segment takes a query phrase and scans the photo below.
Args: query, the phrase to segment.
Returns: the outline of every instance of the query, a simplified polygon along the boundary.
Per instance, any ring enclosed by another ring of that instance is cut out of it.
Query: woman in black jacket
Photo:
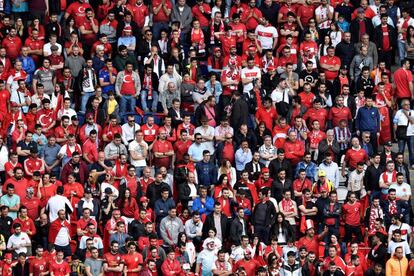
[[[270,232],[270,236],[276,236],[278,240],[278,244],[281,245],[285,245],[287,241],[287,240],[294,239],[294,232],[291,225],[290,224],[285,218],[284,214],[280,212],[276,214],[276,218],[275,222],[272,227]]]

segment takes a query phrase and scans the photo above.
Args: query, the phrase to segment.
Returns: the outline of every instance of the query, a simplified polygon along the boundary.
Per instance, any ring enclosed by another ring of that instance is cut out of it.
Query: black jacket
[[[233,105],[230,119],[230,123],[232,127],[236,130],[240,128],[240,125],[245,124],[247,124],[248,120],[249,111],[247,110],[249,109],[247,104],[245,100],[242,99],[244,98],[240,98],[234,101]]]
[[[145,223],[143,223],[140,221],[135,219],[129,224],[128,229],[128,234],[133,237],[136,242],[139,238],[139,237],[144,235],[145,231]]]
[[[381,151],[380,158],[380,165],[386,167],[386,161],[387,163],[386,158],[387,160],[386,155],[384,150],[382,153]],[[397,154],[398,153],[396,153],[392,151],[391,150],[391,155],[392,161],[395,161]]]
[[[178,114],[178,112],[171,107],[171,108],[168,109],[168,114],[167,116],[172,118],[172,125],[175,129],[184,121],[180,118],[183,118],[183,114],[184,114],[182,110],[180,110],[180,114]],[[180,133],[177,133],[177,135],[180,135]]]
[[[273,197],[279,202],[281,201],[283,197],[282,195],[284,190],[290,190],[293,195],[293,188],[292,181],[286,177],[284,185],[277,177],[272,183],[271,192],[272,197]]]
[[[240,244],[240,239],[242,235],[243,231],[243,225],[240,221],[238,217],[237,217],[231,222],[230,229],[230,240],[234,245],[239,246]],[[248,233],[247,222],[244,218],[244,231],[246,234]]]
[[[349,67],[355,54],[355,50],[354,45],[351,41],[351,43],[347,43],[343,41],[339,43],[338,44],[335,49],[335,56],[339,57],[341,60],[341,65],[347,65],[349,69]]]
[[[257,180],[259,178],[261,169],[265,167],[262,163],[258,162],[259,167],[259,171],[258,172],[254,172],[254,167],[253,160],[245,165],[245,169],[248,173],[249,171],[249,179],[253,181],[253,180]]]
[[[358,19],[355,19],[351,21],[350,28],[351,36],[351,40],[353,43],[357,43],[360,41],[360,37],[359,33],[360,29]],[[373,26],[370,19],[364,19],[366,32],[370,37],[371,39],[373,32]]]
[[[380,25],[376,27],[375,27],[373,35],[373,42],[377,45],[378,49],[378,51],[381,51],[383,47],[383,31],[381,25]],[[388,28],[388,34],[390,46],[391,47],[394,49],[396,48],[397,42],[397,33],[395,29],[395,28],[388,24],[387,26]]]
[[[178,198],[183,206],[186,208],[188,207],[188,202],[192,200],[191,196],[190,198],[191,189],[187,182],[183,183],[178,186]],[[196,184],[196,189],[198,190],[197,186]]]
[[[375,166],[372,165],[368,166],[365,172],[364,179],[364,184],[367,191],[380,191],[379,182],[380,175],[384,172],[385,168],[383,167],[385,166],[379,165],[377,169]]]
[[[277,158],[270,161],[268,168],[269,168],[270,177],[274,179],[278,178],[277,177],[277,174],[279,169],[282,168],[286,170],[286,178],[290,178],[290,180],[293,176],[293,173],[291,163],[290,161],[286,159],[286,158],[281,161]]]
[[[372,250],[369,251],[368,256],[368,260],[370,260],[374,263],[379,263],[383,265],[383,267],[385,267],[385,263],[388,258],[387,257],[387,247],[383,244],[381,244],[376,250],[374,255],[372,254]]]
[[[400,168],[397,164],[396,162],[395,165],[395,169],[397,172],[401,172],[400,171],[404,174],[406,179],[404,181],[407,183],[411,183],[410,180],[410,170],[408,164],[404,163],[402,164],[401,169]]]
[[[342,211],[342,206],[341,204],[337,202],[335,203],[333,211],[330,210],[330,202],[328,201],[324,206],[323,211],[323,215],[325,220],[328,218],[334,218],[336,222],[335,223],[336,227],[339,227]]]
[[[318,163],[320,163],[324,160],[326,153],[328,153],[330,149],[336,155],[338,155],[340,151],[340,147],[338,142],[335,140],[333,140],[332,145],[332,147],[329,147],[326,138],[319,143],[318,148],[319,153],[318,154]],[[334,160],[337,161],[336,158],[336,156],[334,156]]]
[[[206,216],[206,218],[204,222],[202,230],[203,236],[204,239],[208,237],[208,231],[213,228],[216,228],[217,230],[217,227],[214,222],[214,212]],[[227,236],[227,230],[229,221],[227,217],[223,214],[221,214],[220,223],[221,231],[223,238]]]
[[[259,205],[265,205],[266,211],[265,225],[260,225],[263,226],[270,227],[274,221],[276,217],[276,210],[274,204],[270,201],[268,200],[264,203],[260,202],[254,207],[253,212],[251,218],[251,223],[252,225],[256,225],[257,213],[257,209]]]
[[[241,130],[236,130],[236,133],[235,133],[233,138],[236,144],[236,146],[237,150],[240,146],[242,141],[247,140],[249,144],[249,147],[253,153],[255,149],[257,142],[256,137],[252,131],[250,130],[249,129],[246,135],[244,135],[239,131]]]

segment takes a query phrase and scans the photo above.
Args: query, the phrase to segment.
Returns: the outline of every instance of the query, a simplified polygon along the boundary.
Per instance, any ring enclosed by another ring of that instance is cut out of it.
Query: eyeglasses
[[[202,140],[202,138],[194,138],[197,140]]]
[[[129,120],[130,123],[134,123],[136,121],[134,120]]]
[[[228,140],[232,139],[232,137],[227,137],[224,139]]]

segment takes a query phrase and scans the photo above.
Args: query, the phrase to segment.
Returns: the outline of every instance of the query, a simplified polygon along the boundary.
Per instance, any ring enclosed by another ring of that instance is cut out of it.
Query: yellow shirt
[[[117,104],[118,104],[116,100],[108,100],[108,115],[110,115],[115,111]]]

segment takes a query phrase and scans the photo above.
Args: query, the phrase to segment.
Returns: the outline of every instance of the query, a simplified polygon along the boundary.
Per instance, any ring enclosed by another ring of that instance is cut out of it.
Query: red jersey
[[[255,275],[256,269],[260,267],[260,265],[257,260],[252,259],[248,260],[242,259],[235,263],[235,266],[233,267],[233,271],[236,271],[239,267],[243,267],[245,269],[246,273],[246,275]]]
[[[323,262],[323,265],[322,270],[325,271],[329,270],[329,264],[331,261],[335,262],[336,266],[342,270],[344,273],[346,270],[346,265],[344,261],[341,257],[337,256],[333,259],[330,257],[326,257]]]
[[[83,26],[85,30],[90,31],[92,31],[92,33],[84,34],[82,34],[82,39],[85,44],[90,46],[93,45],[96,40],[96,34],[93,30],[92,23],[93,22],[85,17],[81,22],[81,26]],[[98,23],[97,19],[92,19],[94,23],[95,26],[99,26],[99,21]]]
[[[246,28],[248,30],[255,30],[258,25],[258,21],[253,17],[248,18],[248,17],[251,12],[255,14],[258,18],[262,18],[263,16],[260,10],[256,8],[251,9],[253,8],[247,7],[243,12],[240,17],[242,22],[245,22]]]
[[[308,23],[311,18],[313,18],[315,7],[312,5],[308,5],[306,6],[302,4],[301,6],[300,4],[297,10],[297,16],[299,17],[302,24],[302,26],[308,26]]]
[[[147,125],[149,124],[145,124],[141,126],[141,129],[144,135],[144,141],[148,143],[152,143],[155,139],[158,134],[158,133],[159,128],[158,125],[154,124],[151,126]]]
[[[6,89],[0,91],[0,111],[1,113],[5,113],[9,112],[8,104],[10,100],[11,95],[9,91]]]
[[[168,259],[166,259],[163,263],[161,267],[162,272],[164,276],[173,276],[179,274],[181,271],[181,266],[179,261],[177,260],[171,261]]]
[[[21,39],[17,36],[14,37],[8,36],[3,40],[2,45],[2,47],[6,48],[7,56],[12,59],[16,59],[19,56],[21,48],[22,48],[22,43]]]
[[[293,185],[293,187],[294,191],[298,192],[302,192],[305,188],[306,189],[312,190],[312,182],[306,177],[302,182],[299,178],[294,180]]]
[[[319,109],[311,108],[307,110],[307,111],[304,115],[304,120],[308,121],[310,126],[312,125],[312,121],[317,120],[320,124],[320,128],[321,130],[325,130],[326,124],[326,122],[328,118],[328,113],[326,109],[322,108]],[[309,122],[308,120],[309,118]]]
[[[157,14],[154,13],[153,17],[153,21],[156,22],[169,22],[169,16],[167,15],[166,14],[163,8],[161,8]],[[162,0],[153,0],[152,3],[153,11],[159,7],[162,3]],[[173,8],[170,0],[166,0],[165,3],[165,4],[167,7],[167,9],[172,10],[172,8]]]
[[[312,130],[312,131],[308,133],[308,138],[309,144],[311,149],[318,149],[319,143],[326,138],[326,133],[320,130],[316,131],[317,130]]]
[[[284,5],[280,8],[279,13],[280,14],[282,14],[282,20],[286,20],[287,18],[287,13],[290,12],[294,12],[292,13],[296,14],[297,10],[295,5],[291,5],[289,8],[287,5]]]
[[[177,163],[182,160],[183,160],[183,155],[186,153],[188,153],[188,150],[192,143],[190,139],[184,142],[185,141],[179,140],[175,142],[173,146],[176,156],[176,161]]]
[[[27,208],[28,210],[28,217],[32,219],[34,221],[38,218],[40,213],[41,203],[40,199],[36,197],[31,197],[33,198],[29,199],[26,197],[22,199],[21,200],[21,204]]]
[[[66,261],[62,261],[60,264],[56,262],[56,260],[49,263],[49,271],[55,276],[64,276],[70,273],[70,269],[69,265]]]
[[[28,180],[25,178],[19,179],[21,180],[17,180],[14,178],[9,178],[4,184],[2,190],[3,194],[5,194],[7,193],[6,188],[9,183],[14,185],[15,189],[15,194],[19,196],[20,198],[24,198],[26,195],[26,189],[29,185],[28,184]]]
[[[413,80],[412,72],[403,68],[400,68],[395,71],[394,76],[395,91],[394,92],[397,99],[407,98],[411,98],[411,93],[409,89],[409,85]]]
[[[123,256],[123,259],[124,263],[128,270],[128,275],[137,276],[141,273],[138,272],[130,272],[130,270],[138,268],[139,265],[143,265],[143,258],[141,254],[137,252],[133,253],[135,254],[129,254],[129,253]]]
[[[35,235],[36,233],[36,228],[34,223],[32,219],[28,217],[26,219],[22,219],[19,217],[18,217],[13,221],[13,225],[17,223],[19,223],[21,226],[22,233],[23,232],[27,233],[25,232],[30,231],[32,234],[29,236],[31,237]],[[14,232],[13,230],[12,232]]]
[[[93,162],[97,162],[98,160],[98,146],[96,143],[96,141],[92,141],[91,139],[87,139],[83,145],[82,148],[82,152],[84,152],[87,156],[88,159]]]
[[[134,6],[129,6],[132,14],[133,15],[133,19],[138,26],[139,28],[143,28],[145,23],[145,17],[149,16],[149,10],[147,6],[143,3],[140,5],[135,4]]]
[[[116,267],[123,263],[124,261],[122,257],[119,253],[115,254],[115,255],[110,252],[106,253],[105,253],[103,257],[104,259],[104,263],[108,263],[108,267]],[[106,272],[105,275],[110,276],[121,276],[122,274],[122,272]]]
[[[262,120],[265,124],[267,129],[272,130],[273,128],[273,124],[275,119],[277,119],[278,115],[276,109],[273,107],[272,107],[268,110],[267,110],[263,107],[259,107],[256,112],[256,117],[259,122],[262,122]]]
[[[361,162],[365,162],[368,160],[368,156],[365,150],[361,148],[358,150],[356,150],[352,148],[351,148],[346,152],[345,159],[345,160],[349,166],[350,167],[354,169],[357,167],[357,163]]]
[[[346,120],[348,121],[352,120],[352,115],[350,109],[347,107],[339,107],[335,106],[331,108],[328,115],[328,120],[332,121],[332,127],[334,127],[339,126],[339,122],[342,120]]]
[[[45,163],[43,159],[39,158],[28,157],[24,162],[24,169],[27,176],[32,176],[35,171],[39,171],[42,175],[45,171]]]
[[[72,16],[75,20],[75,25],[76,27],[80,27],[86,15],[86,14],[85,10],[89,8],[93,10],[89,3],[81,2],[77,1],[72,3],[71,3],[66,10],[66,14],[67,13]]]
[[[355,202],[354,204],[350,204],[349,201],[342,206],[342,211],[344,218],[345,223],[351,226],[360,226],[361,215],[360,217],[360,215],[362,206],[360,202]]]
[[[209,19],[204,14],[212,16],[211,15],[211,10],[210,6],[206,3],[202,3],[202,5],[198,5],[198,4],[192,7],[192,11],[193,17],[199,20],[201,28],[202,27],[208,27],[209,25]],[[203,12],[201,12],[201,6],[203,10]]]
[[[227,35],[223,35],[219,37],[222,44],[222,46],[223,56],[227,56],[230,55],[230,51],[231,47],[237,46],[236,45],[237,41],[235,36],[231,35],[229,38]],[[227,65],[226,63],[225,65]]]
[[[43,257],[39,259],[36,257],[30,260],[29,270],[30,272],[31,273],[36,276],[47,271],[48,271],[48,261]]]
[[[312,92],[308,93],[304,92],[299,93],[299,95],[301,99],[301,103],[308,109],[312,108],[313,102],[316,97],[315,96]]]
[[[320,59],[320,64],[329,65],[341,65],[341,59],[335,56],[331,57],[327,56],[322,56]],[[324,70],[326,77],[327,80],[332,81],[338,76],[338,74],[339,70],[335,71],[328,70]]]

